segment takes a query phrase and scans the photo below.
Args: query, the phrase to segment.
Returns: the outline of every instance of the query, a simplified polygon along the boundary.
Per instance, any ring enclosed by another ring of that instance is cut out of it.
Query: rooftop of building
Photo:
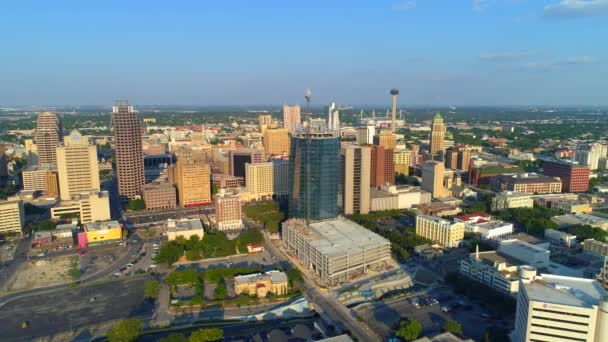
[[[531,195],[526,193],[509,191],[504,191],[499,193],[496,195],[508,198],[527,197],[531,197]]]
[[[173,220],[171,219],[167,220],[167,229],[170,231],[175,231],[198,230],[203,230],[203,226],[200,219],[187,219],[183,218],[185,219]]]
[[[444,332],[439,334],[432,337],[427,337],[427,336],[414,340],[414,342],[473,342],[473,340],[471,339],[463,339],[449,332]]]
[[[259,273],[237,276],[233,277],[236,284],[243,284],[248,283],[257,282],[268,279],[273,283],[279,283],[286,282],[288,279],[286,273],[276,270],[272,270],[274,271],[270,271],[263,273]]]
[[[544,240],[534,236],[526,233],[521,232],[519,233],[511,234],[504,238],[504,240],[512,240],[514,239],[532,244],[540,244],[545,242]]]
[[[148,190],[163,189],[167,189],[174,188],[174,186],[172,183],[166,182],[154,182],[152,183],[146,184],[143,186],[143,190]]]
[[[477,168],[481,174],[485,175],[490,174],[513,173],[519,173],[525,171],[518,166],[504,163],[493,162],[482,165]]]
[[[338,218],[333,220],[321,221],[307,225],[303,220],[290,220],[285,223],[288,226],[293,227],[309,241],[311,245],[318,249],[323,254],[333,256],[342,255],[359,252],[382,245],[391,245],[388,240],[353,222],[344,218]]]
[[[510,239],[506,240],[499,241],[499,252],[501,251],[501,247],[509,246],[523,252],[542,253],[549,253],[548,249],[533,244],[528,242],[517,239]]]
[[[492,219],[492,215],[485,213],[477,212],[479,213],[474,213],[456,216],[455,219],[460,221],[467,222],[471,222],[473,221],[477,223],[481,223],[486,222]]]
[[[76,223],[70,223],[66,224],[60,224],[56,226],[55,230],[71,230],[78,229],[78,224]]]
[[[494,220],[496,221],[478,222],[474,225],[476,226],[483,229],[490,230],[504,227],[513,224],[500,220]]]
[[[417,218],[419,218],[432,221],[435,222],[445,224],[452,224],[452,222],[451,221],[440,217],[428,215],[417,215]]]
[[[500,175],[499,178],[500,180],[507,181],[507,180],[517,184],[538,183],[550,183],[561,182],[560,180],[553,177],[548,176],[534,173],[516,173],[514,174],[508,174]]]
[[[319,139],[338,138],[338,132],[334,131],[324,130],[326,131],[311,131],[309,132],[303,131],[295,133],[292,137],[298,139],[303,139],[308,138],[315,139]]]
[[[559,224],[573,224],[571,225],[580,224],[599,224],[608,223],[608,219],[601,217],[589,214],[566,214],[552,217],[551,219]]]
[[[87,231],[93,231],[111,229],[117,228],[121,228],[121,227],[118,221],[110,220],[112,221],[106,221],[96,222],[85,224],[84,225],[84,230]]]
[[[529,300],[534,301],[563,305],[587,308],[598,305],[600,299],[608,294],[601,286],[598,281],[591,279],[569,277],[546,274],[542,274],[540,277],[536,277],[534,281],[524,281],[524,287]]]

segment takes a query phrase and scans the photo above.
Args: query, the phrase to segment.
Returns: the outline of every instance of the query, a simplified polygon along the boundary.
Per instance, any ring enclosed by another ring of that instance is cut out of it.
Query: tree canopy
[[[411,341],[417,339],[421,332],[423,327],[421,323],[414,319],[405,319],[400,321],[398,330],[397,330],[395,335],[407,341]]]
[[[224,335],[223,330],[218,328],[207,328],[201,329],[196,331],[191,334],[188,340],[190,342],[207,342],[218,341],[222,339]]]
[[[124,320],[119,322],[108,332],[107,337],[110,342],[128,342],[135,341],[139,335],[143,332],[143,323],[139,320],[135,318]]]
[[[462,332],[462,328],[461,324],[458,323],[450,320],[451,321],[447,321],[443,326],[443,330],[454,334],[459,334]]]

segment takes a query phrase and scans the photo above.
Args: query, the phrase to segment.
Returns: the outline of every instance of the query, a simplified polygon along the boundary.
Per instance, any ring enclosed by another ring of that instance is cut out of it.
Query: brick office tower
[[[137,198],[141,195],[142,188],[144,184],[144,169],[141,126],[137,113],[133,109],[126,100],[117,100],[113,106],[112,119],[114,134],[114,140],[116,155],[116,165],[118,184],[118,191],[122,201],[126,201]]]
[[[62,136],[61,129],[61,123],[55,113],[49,112],[43,112],[38,115],[37,122],[37,126],[34,138],[37,146],[38,156],[38,164],[43,166],[54,165],[56,164],[56,148],[59,144],[59,140]]]
[[[562,192],[570,193],[585,192],[588,190],[589,184],[590,167],[581,165],[568,161],[544,161],[543,166],[543,174],[552,177],[559,177],[562,182]]]
[[[393,149],[386,148],[383,146],[372,145],[371,148],[371,161],[370,184],[371,187],[378,187],[386,183],[395,184],[395,166],[393,153]]]

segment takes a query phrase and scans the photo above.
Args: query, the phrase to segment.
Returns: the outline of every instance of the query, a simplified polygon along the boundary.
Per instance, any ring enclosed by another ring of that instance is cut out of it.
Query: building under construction
[[[300,219],[292,219],[283,223],[282,233],[284,242],[289,251],[296,256],[301,264],[317,274],[330,285],[351,279],[358,275],[365,274],[370,269],[380,270],[391,259],[390,242],[386,239],[347,219],[337,217],[337,219],[318,222],[307,225],[305,221]]]

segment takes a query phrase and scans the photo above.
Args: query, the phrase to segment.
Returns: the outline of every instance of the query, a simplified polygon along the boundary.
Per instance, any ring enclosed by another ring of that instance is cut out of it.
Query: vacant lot
[[[10,285],[11,290],[19,290],[49,286],[64,283],[69,281],[72,279],[69,274],[70,264],[72,258],[79,258],[76,256],[68,256],[46,260],[39,260],[30,262],[25,264],[23,269],[18,272],[13,284]]]

